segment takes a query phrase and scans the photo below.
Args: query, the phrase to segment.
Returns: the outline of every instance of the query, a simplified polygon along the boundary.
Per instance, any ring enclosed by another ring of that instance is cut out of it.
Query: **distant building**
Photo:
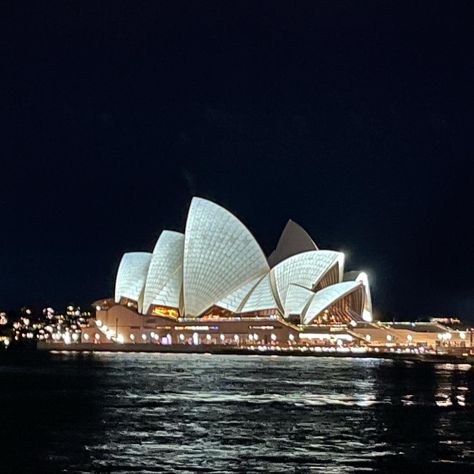
[[[447,316],[448,317],[434,317],[430,318],[430,321],[436,323],[444,324],[449,325],[457,325],[461,324],[461,320],[459,319],[460,318]]]

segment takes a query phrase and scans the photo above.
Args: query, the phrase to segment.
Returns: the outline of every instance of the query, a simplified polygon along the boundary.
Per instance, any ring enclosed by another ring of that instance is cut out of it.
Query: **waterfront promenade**
[[[113,342],[96,344],[92,343],[83,343],[67,344],[59,342],[45,342],[39,341],[36,348],[41,351],[93,352],[129,352],[203,354],[226,355],[258,355],[290,357],[333,357],[370,358],[443,363],[474,363],[474,355],[466,353],[444,353],[432,351],[421,353],[402,351],[376,350],[369,348],[308,347],[304,346],[286,347],[264,346],[243,347],[223,345],[191,345],[175,344],[167,345],[139,343],[133,344],[118,344]]]

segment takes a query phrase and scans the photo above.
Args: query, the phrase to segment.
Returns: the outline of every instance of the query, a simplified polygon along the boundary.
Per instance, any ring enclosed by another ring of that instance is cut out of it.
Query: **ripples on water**
[[[416,364],[370,359],[227,356],[101,353],[92,355],[59,354],[37,358],[0,360],[0,432],[2,436],[0,472],[182,472],[257,472],[294,473],[315,472],[328,473],[363,472],[474,472],[474,374],[470,366]]]

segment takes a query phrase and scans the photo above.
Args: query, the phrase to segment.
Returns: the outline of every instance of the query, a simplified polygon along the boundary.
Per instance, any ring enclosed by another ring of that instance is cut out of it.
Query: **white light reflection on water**
[[[472,393],[474,381],[471,369],[451,365],[407,364],[373,359],[293,358],[143,354],[100,354],[86,356],[57,354],[40,367],[26,365],[0,369],[10,376],[10,392],[3,392],[0,400],[11,404],[40,402],[46,414],[49,407],[60,414],[52,421],[46,416],[30,423],[38,454],[38,469],[46,471],[53,459],[56,467],[75,472],[101,470],[125,472],[314,472],[335,473],[365,471],[417,470],[424,473],[442,463],[453,462],[458,470],[474,462]],[[70,415],[76,409],[82,410],[77,417]],[[13,416],[6,426],[15,427]],[[13,443],[5,452],[15,452]]]

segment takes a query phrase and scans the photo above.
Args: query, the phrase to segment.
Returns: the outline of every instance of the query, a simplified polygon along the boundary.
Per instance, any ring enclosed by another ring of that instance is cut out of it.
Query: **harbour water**
[[[433,364],[374,359],[237,356],[144,353],[34,354],[0,356],[0,429],[1,441],[0,472],[209,472],[218,473],[273,472],[278,473],[415,472],[474,472],[474,370],[468,365]]]

